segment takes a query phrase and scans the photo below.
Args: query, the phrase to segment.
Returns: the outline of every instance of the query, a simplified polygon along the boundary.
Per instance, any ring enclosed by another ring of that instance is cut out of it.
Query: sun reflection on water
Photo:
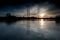
[[[44,20],[42,19],[41,18],[40,25],[44,25]]]
[[[40,26],[40,28],[46,28],[44,27],[45,23],[43,19],[42,18],[39,22]]]

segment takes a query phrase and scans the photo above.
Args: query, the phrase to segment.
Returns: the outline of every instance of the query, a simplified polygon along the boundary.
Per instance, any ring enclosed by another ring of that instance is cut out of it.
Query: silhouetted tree
[[[8,17],[12,15],[9,13],[6,14],[7,18]]]

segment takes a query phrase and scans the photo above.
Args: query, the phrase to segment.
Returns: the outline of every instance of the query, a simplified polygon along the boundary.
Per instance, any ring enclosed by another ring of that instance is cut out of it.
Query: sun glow
[[[45,14],[40,14],[40,17],[44,17]]]
[[[47,10],[49,9],[45,8],[41,8],[39,13],[39,17],[44,18],[45,18],[46,13],[47,15]]]

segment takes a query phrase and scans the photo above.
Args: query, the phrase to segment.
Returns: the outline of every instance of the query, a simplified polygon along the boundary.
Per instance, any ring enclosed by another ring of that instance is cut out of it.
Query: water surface
[[[42,20],[35,20],[31,21],[33,20],[26,21],[28,20],[17,21],[12,23],[11,21],[11,23],[7,22],[0,22],[0,40],[60,40],[60,34],[59,36],[60,32],[60,23],[58,23],[55,21],[49,21],[41,19]]]

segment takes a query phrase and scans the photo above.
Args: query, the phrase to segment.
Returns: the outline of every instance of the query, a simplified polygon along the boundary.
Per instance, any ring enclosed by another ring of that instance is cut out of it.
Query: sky
[[[0,16],[4,16],[8,13],[11,13],[11,15],[20,16],[26,16],[27,14],[27,10],[28,8],[30,12],[30,16],[37,16],[43,13],[46,14],[44,15],[48,17],[53,16],[53,17],[60,14],[60,5],[58,4],[60,4],[58,0],[42,0],[38,1],[40,0],[34,0],[36,1],[32,0],[27,1],[29,0],[25,0],[17,1],[19,0],[14,1],[8,0],[10,1],[4,0],[6,1],[0,1]]]

